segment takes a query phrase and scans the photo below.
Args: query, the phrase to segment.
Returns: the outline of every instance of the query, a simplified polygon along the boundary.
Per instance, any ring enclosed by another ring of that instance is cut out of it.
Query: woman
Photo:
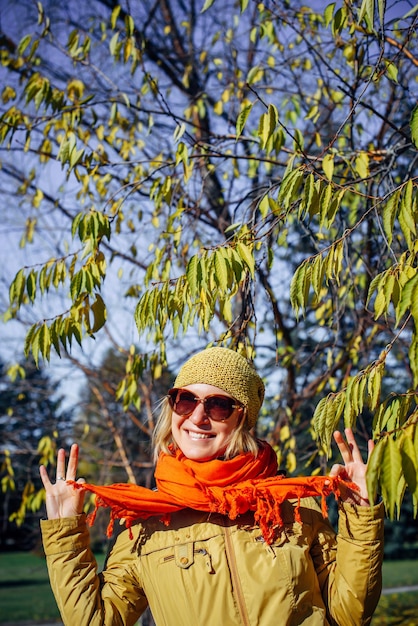
[[[41,522],[45,550],[52,587],[65,625],[133,625],[149,604],[157,626],[310,625],[352,625],[369,624],[380,595],[383,534],[383,505],[369,506],[365,477],[366,468],[350,428],[346,430],[346,442],[340,432],[334,435],[345,465],[334,465],[329,476],[286,479],[277,475],[276,455],[270,446],[253,438],[250,432],[254,426],[264,397],[264,384],[246,359],[228,348],[210,348],[195,355],[184,364],[163,405],[155,435],[157,491],[131,485],[96,487],[76,478],[79,447],[72,445],[66,472],[64,450],[58,451],[56,483],[52,484],[44,467],[40,471],[45,488],[48,519]],[[83,508],[83,495],[87,489],[97,494],[97,506],[110,506],[112,519],[124,520],[100,575],[90,545]],[[325,496],[332,490],[338,495],[340,512],[337,536],[312,495]]]

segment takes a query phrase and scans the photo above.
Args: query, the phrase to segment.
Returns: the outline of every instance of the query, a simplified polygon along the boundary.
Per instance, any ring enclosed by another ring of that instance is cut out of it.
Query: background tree
[[[80,441],[82,447],[81,472],[92,480],[104,484],[115,482],[129,482],[151,486],[153,470],[151,443],[151,438],[154,426],[155,408],[171,385],[173,378],[167,371],[163,371],[161,376],[157,381],[153,381],[146,370],[136,376],[141,401],[139,409],[132,405],[124,408],[119,396],[120,381],[124,376],[126,365],[126,356],[109,349],[99,367],[86,372],[86,386],[81,390],[80,405],[81,409],[75,419],[73,428],[75,440]]]
[[[138,372],[147,368],[156,380],[168,362],[172,371],[194,348],[213,342],[233,346],[257,361],[269,382],[269,398],[259,428],[269,434],[288,470],[325,471],[332,430],[343,420],[378,441],[369,471],[371,493],[380,487],[390,516],[397,513],[407,484],[417,511],[417,292],[417,179],[418,110],[416,106],[416,8],[396,15],[398,3],[338,2],[318,11],[299,2],[223,2],[189,3],[173,0],[131,3],[97,0],[82,6],[75,1],[58,8],[53,1],[35,6],[19,2],[19,26],[11,20],[17,5],[7,2],[2,27],[3,100],[0,133],[3,149],[1,177],[5,197],[23,213],[22,243],[26,257],[10,286],[10,304],[4,316],[30,324],[25,343],[26,353],[49,360],[52,351],[64,355],[75,343],[86,345],[91,337],[107,336],[129,356],[117,393],[126,408],[139,405]],[[135,318],[143,349],[137,353],[130,321]]]
[[[39,461],[53,462],[57,445],[67,445],[71,422],[71,413],[60,408],[62,399],[56,395],[44,370],[36,367],[33,362],[29,361],[14,368],[7,373],[3,364],[0,369],[0,472],[1,488],[0,495],[1,517],[0,550],[33,547],[39,539],[39,516],[37,512],[44,500],[44,494],[39,476]]]

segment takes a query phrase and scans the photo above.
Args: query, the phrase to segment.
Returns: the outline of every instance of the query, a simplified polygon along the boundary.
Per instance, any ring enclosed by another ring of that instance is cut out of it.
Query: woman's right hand
[[[48,519],[53,519],[69,517],[80,515],[83,511],[84,495],[85,491],[82,489],[77,489],[72,485],[65,482],[71,480],[83,485],[85,481],[82,477],[76,481],[76,475],[78,463],[79,448],[77,444],[73,444],[70,451],[67,469],[66,470],[65,450],[61,448],[58,452],[57,456],[56,479],[55,483],[51,483],[47,470],[44,466],[40,466],[40,476],[46,492],[46,507]]]

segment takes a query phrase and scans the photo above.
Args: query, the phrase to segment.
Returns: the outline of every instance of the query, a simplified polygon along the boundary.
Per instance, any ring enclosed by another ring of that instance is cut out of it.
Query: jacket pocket
[[[174,546],[174,552],[160,558],[160,564],[174,562],[176,566],[182,569],[187,569],[195,563],[196,559],[198,560],[202,559],[206,570],[211,574],[215,573],[212,562],[212,558],[206,548],[196,546],[194,542],[190,542]]]

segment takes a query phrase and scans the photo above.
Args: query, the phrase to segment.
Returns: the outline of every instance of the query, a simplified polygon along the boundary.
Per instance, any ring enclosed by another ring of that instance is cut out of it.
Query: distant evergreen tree
[[[36,368],[32,360],[13,367],[10,377],[4,364],[0,360],[0,478],[1,482],[0,501],[0,550],[30,548],[35,545],[39,536],[38,520],[41,515],[38,511],[43,500],[38,470],[41,457],[44,462],[53,461],[56,447],[65,443],[71,427],[71,412],[61,410],[62,398],[58,396],[50,380],[44,370]]]

